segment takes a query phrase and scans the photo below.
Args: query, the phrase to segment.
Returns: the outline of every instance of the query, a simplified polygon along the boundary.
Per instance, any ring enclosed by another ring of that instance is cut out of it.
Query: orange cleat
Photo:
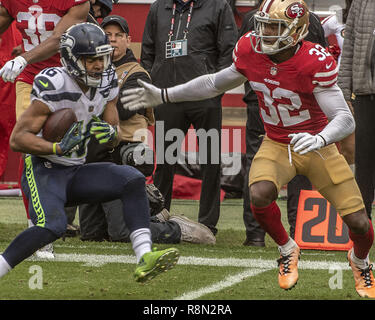
[[[348,252],[348,257],[349,265],[351,266],[353,273],[355,281],[355,288],[358,294],[362,297],[375,298],[375,282],[374,277],[372,273],[372,264],[368,265],[370,266],[364,269],[361,269],[355,265],[353,261],[351,259],[351,253],[352,249],[351,248]]]
[[[292,253],[286,256],[282,256],[277,260],[279,268],[279,272],[278,279],[280,288],[287,290],[291,289],[297,284],[298,278],[298,262],[300,255],[300,250],[298,246],[292,251]]]

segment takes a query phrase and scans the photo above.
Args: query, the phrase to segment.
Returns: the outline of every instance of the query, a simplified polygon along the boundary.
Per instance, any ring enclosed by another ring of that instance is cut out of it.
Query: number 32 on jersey
[[[250,81],[250,84],[254,91],[263,93],[264,100],[264,104],[268,109],[268,114],[265,109],[261,108],[261,114],[264,122],[273,125],[279,125],[281,120],[283,126],[287,127],[295,125],[310,119],[311,118],[309,110],[302,110],[297,114],[291,115],[289,111],[298,110],[302,107],[302,102],[298,94],[289,90],[278,87],[272,90],[267,87],[264,83]],[[285,104],[276,102],[275,99],[282,99],[284,98],[289,99],[292,104]]]

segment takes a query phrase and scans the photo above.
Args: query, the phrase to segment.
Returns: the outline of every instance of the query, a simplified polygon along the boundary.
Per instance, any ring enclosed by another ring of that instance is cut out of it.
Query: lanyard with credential
[[[187,20],[186,26],[183,32],[184,32],[184,40],[186,39],[188,31],[189,26],[191,19],[194,3],[194,1],[191,1],[190,4]],[[173,36],[175,20],[176,7],[176,3],[173,4],[172,12],[171,25],[170,30],[168,35],[169,37],[169,42],[171,42],[172,36]]]

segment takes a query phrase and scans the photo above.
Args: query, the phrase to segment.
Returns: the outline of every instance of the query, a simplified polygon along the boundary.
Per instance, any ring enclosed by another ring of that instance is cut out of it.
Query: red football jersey
[[[9,27],[0,37],[1,41],[0,42],[0,67],[1,67],[10,59],[14,58],[11,54],[13,49],[17,46],[19,46],[22,42],[22,37],[19,31],[16,27],[15,22],[13,22]]]
[[[6,8],[10,16],[12,16],[16,21],[16,25],[22,34],[24,51],[29,51],[46,39],[51,35],[53,30],[60,20],[67,12],[72,7],[83,3],[89,0],[4,0],[0,0],[0,5]],[[28,65],[17,79],[28,83],[32,84],[35,75],[45,68],[55,66],[60,66],[60,56],[58,53],[46,60]]]
[[[239,40],[233,52],[233,60],[238,71],[247,77],[252,88],[257,95],[261,114],[267,136],[276,141],[287,144],[290,142],[289,133],[308,132],[312,134],[317,134],[327,125],[328,119],[319,106],[314,96],[313,91],[316,86],[328,87],[332,86],[337,82],[338,70],[335,60],[322,46],[306,41],[302,41],[300,48],[293,57],[286,61],[276,64],[265,54],[255,53],[250,42],[255,40],[249,32]]]

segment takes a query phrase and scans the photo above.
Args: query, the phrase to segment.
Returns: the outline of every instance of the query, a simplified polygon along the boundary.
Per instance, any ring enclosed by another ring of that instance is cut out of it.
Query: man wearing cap
[[[87,162],[112,161],[118,164],[130,165],[136,168],[146,176],[150,176],[154,170],[153,151],[147,147],[147,127],[154,124],[153,108],[136,111],[124,110],[119,98],[117,106],[120,120],[120,129],[121,143],[113,150],[106,149],[95,141],[89,143]],[[120,88],[130,88],[139,87],[138,79],[151,83],[150,76],[140,65],[129,47],[131,42],[128,23],[123,17],[116,15],[111,15],[104,18],[101,25],[107,35],[114,50],[112,59],[115,66]],[[129,241],[129,232],[123,220],[116,212],[123,209],[121,201],[113,201],[105,203],[93,204],[80,206],[81,240],[88,240],[101,241],[108,238],[113,241]],[[175,215],[170,216],[167,210],[151,218],[150,226],[152,238],[155,243],[177,243],[184,241],[195,243],[215,243],[215,238],[209,229],[202,225],[186,218]],[[134,159],[139,149],[146,151],[141,153],[146,155],[147,161],[140,165]],[[150,194],[159,190],[151,190],[148,185],[148,194],[150,200]],[[161,209],[155,213],[151,211],[151,215],[159,213]]]

